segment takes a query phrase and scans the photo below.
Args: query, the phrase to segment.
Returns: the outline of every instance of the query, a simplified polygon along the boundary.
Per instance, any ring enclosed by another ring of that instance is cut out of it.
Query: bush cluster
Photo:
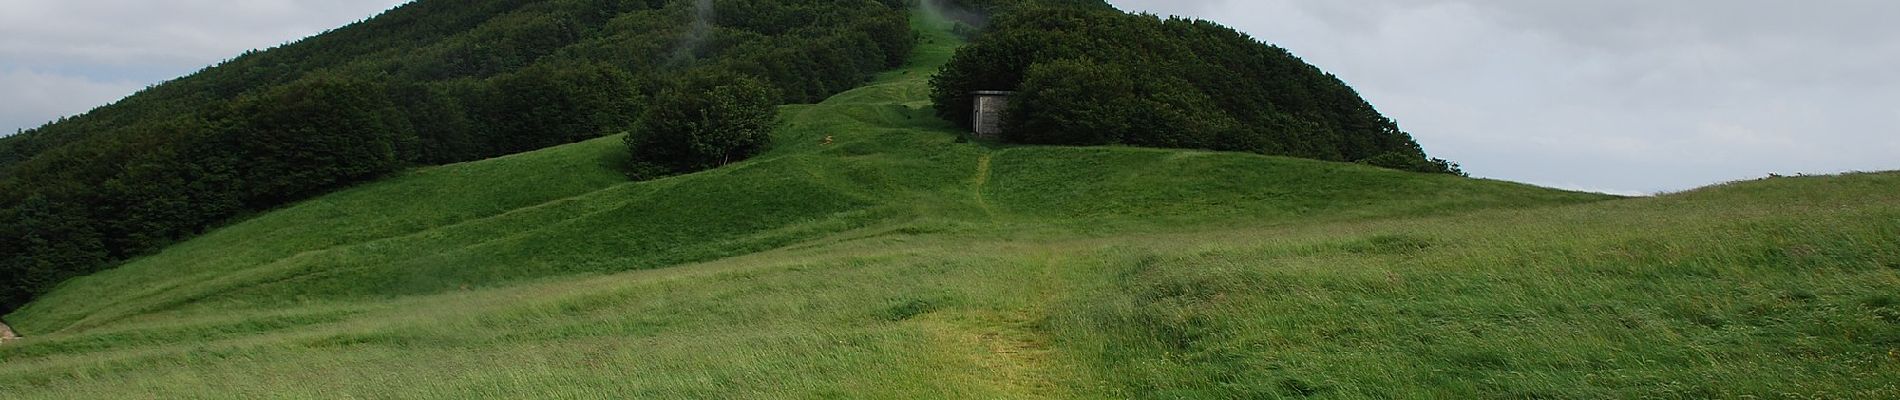
[[[632,176],[638,180],[715,168],[748,158],[765,150],[770,143],[770,135],[776,124],[776,104],[768,94],[765,85],[754,79],[742,77],[697,76],[688,79],[678,87],[662,91],[646,109],[643,118],[626,140],[633,157]]]

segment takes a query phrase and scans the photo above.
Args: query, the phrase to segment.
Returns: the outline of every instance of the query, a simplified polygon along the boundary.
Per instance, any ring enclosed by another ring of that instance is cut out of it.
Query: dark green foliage
[[[403,164],[398,151],[413,147],[412,136],[398,109],[382,94],[382,88],[370,82],[342,77],[314,76],[258,95],[239,98],[228,111],[216,119],[222,122],[202,143],[196,165],[229,175],[201,176],[196,179],[236,183],[242,181],[240,196],[249,208],[261,209],[323,192],[336,187],[393,171]]]
[[[1358,161],[1361,163],[1385,168],[1409,171],[1433,173],[1449,173],[1463,175],[1462,170],[1458,164],[1447,160],[1436,158],[1421,158],[1402,151],[1394,151]]]
[[[73,275],[72,270],[90,267],[104,261],[106,250],[101,233],[87,222],[85,210],[74,204],[50,201],[44,197],[35,196],[14,207],[0,210],[0,233],[9,240],[0,241],[0,251],[5,251],[9,275],[1,284],[0,300],[11,306],[23,304],[33,296],[43,293],[59,282]]]
[[[1013,12],[1027,8],[1053,6],[1067,6],[1092,7],[1100,9],[1113,9],[1105,0],[922,0],[925,4],[947,9],[965,11],[969,13],[953,19],[962,22],[972,22],[970,18],[983,18],[989,15],[998,15]]]
[[[795,103],[813,103],[863,83],[868,76],[900,64],[909,53],[915,41],[906,16],[899,14],[873,14],[826,21],[819,24],[836,24],[829,34],[792,34],[754,40],[707,52],[722,57],[708,67],[760,78],[778,90],[785,101]],[[751,15],[778,8],[787,9],[787,13],[798,14],[800,9],[776,2],[760,1],[749,9]],[[721,29],[709,47],[727,46],[722,38],[734,32]],[[722,21],[732,16],[721,13]]]
[[[1251,138],[1235,135],[1238,123],[1212,106],[1214,102],[1204,94],[1188,90],[1186,84],[1177,80],[1139,77],[1116,65],[1074,60],[1059,60],[1032,66],[1025,78],[1018,106],[1008,109],[1006,139],[1022,143],[1088,145],[1123,144],[1156,147],[1250,150],[1259,147],[1243,141]]]
[[[662,91],[647,108],[639,123],[626,139],[634,162],[633,175],[641,179],[710,169],[749,158],[766,149],[776,120],[776,103],[770,97],[764,84],[753,78],[704,76],[688,79],[686,84]]]
[[[639,107],[636,83],[628,72],[598,63],[583,63],[574,65],[539,65],[494,78],[486,103],[480,105],[479,119],[492,131],[488,145],[498,153],[512,153],[579,141],[623,130],[633,122]]]
[[[90,273],[246,215],[291,203],[408,167],[475,160],[589,139],[628,130],[643,112],[648,99],[671,86],[665,80],[702,71],[736,71],[762,78],[741,86],[795,101],[814,101],[858,85],[872,74],[902,62],[915,41],[902,1],[717,0],[702,32],[693,29],[699,16],[691,0],[419,0],[358,23],[274,49],[246,54],[81,115],[0,139],[0,311],[10,310],[65,279]],[[735,154],[753,152],[763,144],[745,142]]]
[[[939,116],[966,126],[971,123],[970,92],[985,90],[1018,90],[1008,116],[1004,138],[1021,143],[1092,145],[1109,144],[1239,151],[1337,161],[1351,161],[1415,171],[1457,173],[1454,163],[1429,159],[1414,140],[1337,78],[1305,63],[1286,51],[1212,22],[1127,14],[1090,2],[1014,2],[1007,6],[977,2],[1000,15],[974,44],[961,50],[931,83]]]

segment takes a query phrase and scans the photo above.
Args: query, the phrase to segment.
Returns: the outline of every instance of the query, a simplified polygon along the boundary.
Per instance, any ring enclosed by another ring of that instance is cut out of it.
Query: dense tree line
[[[1123,145],[1224,150],[1362,163],[1423,172],[1460,173],[1455,163],[1428,158],[1417,143],[1340,80],[1306,63],[1282,48],[1265,44],[1235,30],[1206,21],[1127,14],[1094,0],[943,0],[953,4],[995,13],[989,24],[971,45],[960,50],[932,82],[938,115],[966,126],[971,123],[971,92],[986,90],[1017,90],[1005,117],[1003,140],[1020,143],[1075,145]]]
[[[678,106],[681,91],[699,90],[743,103],[716,103],[720,112],[815,100],[858,85],[873,73],[901,63],[915,39],[902,0],[713,0],[712,15],[698,13],[692,0],[420,0],[352,25],[267,51],[252,52],[78,116],[0,139],[0,312],[10,311],[63,280],[100,270],[241,217],[410,167],[487,158],[627,131],[656,105]],[[684,90],[677,81],[686,76],[724,77],[732,82]],[[705,16],[706,32],[689,32]]]

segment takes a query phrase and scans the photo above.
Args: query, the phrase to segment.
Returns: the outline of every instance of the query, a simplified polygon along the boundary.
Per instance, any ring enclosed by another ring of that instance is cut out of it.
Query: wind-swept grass
[[[110,271],[74,281],[6,319],[30,338],[0,347],[0,392],[11,398],[1301,398],[1579,398],[1900,397],[1900,201],[1900,175],[1888,173],[1747,182],[1655,198],[1628,199],[1361,166],[1228,153],[1120,148],[1017,147],[964,143],[926,108],[926,79],[958,43],[944,29],[920,18],[924,41],[910,66],[821,104],[785,107],[776,148],[761,158],[718,170],[649,182],[627,182],[618,171],[625,150],[612,138],[487,161],[425,169],[262,215]]]

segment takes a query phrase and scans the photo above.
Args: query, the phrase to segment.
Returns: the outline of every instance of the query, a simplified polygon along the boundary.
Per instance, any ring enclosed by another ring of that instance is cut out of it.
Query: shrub
[[[633,157],[633,176],[642,179],[711,169],[749,158],[762,152],[769,144],[771,131],[776,125],[776,104],[763,83],[754,78],[713,75],[703,75],[687,79],[686,84],[664,90],[656,96],[626,140]]]

